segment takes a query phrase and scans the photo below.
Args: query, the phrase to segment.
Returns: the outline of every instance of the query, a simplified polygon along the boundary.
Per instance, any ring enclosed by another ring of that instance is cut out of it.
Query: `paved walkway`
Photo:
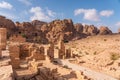
[[[75,64],[70,63],[68,60],[61,60],[62,64],[63,65],[67,65],[68,67],[73,69],[74,70],[79,71],[77,70],[81,71],[87,76],[94,79],[95,80],[118,80],[108,75],[98,72],[91,70],[88,68],[83,67]]]

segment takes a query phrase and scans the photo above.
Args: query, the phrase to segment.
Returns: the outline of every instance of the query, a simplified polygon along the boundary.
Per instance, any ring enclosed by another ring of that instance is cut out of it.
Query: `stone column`
[[[0,59],[2,56],[2,52],[0,48]]]
[[[66,58],[71,58],[71,49],[66,49]]]
[[[9,45],[10,56],[11,60],[11,64],[14,69],[20,68],[19,67],[20,63],[20,59],[19,56],[20,50],[19,45]]]
[[[6,42],[7,36],[7,32],[6,28],[0,28],[0,46],[2,50],[5,50],[6,48]]]
[[[59,44],[59,51],[58,55],[59,53],[59,58],[62,59],[66,58],[65,57],[65,46],[63,41],[60,41]]]
[[[55,44],[51,43],[49,49],[47,51],[47,55],[50,57],[51,61],[54,57],[54,45]]]
[[[45,54],[45,50],[43,46],[41,46],[40,49],[40,54]]]

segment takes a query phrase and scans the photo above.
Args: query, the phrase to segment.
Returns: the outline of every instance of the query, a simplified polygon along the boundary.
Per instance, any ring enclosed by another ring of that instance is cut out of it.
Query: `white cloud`
[[[85,20],[94,21],[99,21],[100,20],[96,9],[78,9],[74,11],[74,15],[76,16],[82,14],[84,14],[84,18]]]
[[[120,22],[117,22],[115,25],[119,27],[120,27]]]
[[[31,0],[17,0],[28,6],[31,5],[33,4],[29,1]]]
[[[55,17],[56,13],[48,9],[47,8],[47,12],[49,16],[54,17]]]
[[[40,7],[33,7],[30,9],[30,13],[33,13],[33,16],[30,17],[30,20],[35,20],[48,21],[52,20],[55,16],[54,16],[56,13],[48,9],[46,10],[44,10]]]
[[[114,11],[110,10],[104,10],[100,12],[100,15],[103,16],[108,17],[114,14]]]
[[[18,19],[19,18],[14,15],[9,13],[4,12],[0,12],[0,15],[5,16],[7,18],[16,20],[14,19]]]
[[[9,3],[4,1],[0,2],[0,8],[8,9],[12,9],[13,6]]]

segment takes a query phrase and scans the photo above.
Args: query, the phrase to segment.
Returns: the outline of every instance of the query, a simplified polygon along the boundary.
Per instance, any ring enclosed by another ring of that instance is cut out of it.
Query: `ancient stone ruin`
[[[2,57],[2,53],[0,48],[0,59]]]
[[[47,54],[52,61],[54,58],[54,45],[55,44],[51,43],[50,46],[47,51]]]
[[[12,45],[9,45],[10,56],[11,60],[11,64],[13,68],[19,68],[20,62],[20,56],[19,58],[20,54],[19,56],[20,50],[20,49],[19,45],[14,44],[10,44]]]
[[[73,50],[77,51],[76,47],[74,50],[73,47],[69,47],[66,42],[62,39],[60,39],[58,45],[55,45],[57,44],[52,42],[48,45],[49,44],[43,45],[45,44],[39,44],[26,42],[25,43],[26,39],[19,35],[15,35],[10,38],[8,42],[6,36],[7,36],[7,32],[5,28],[0,28],[0,80],[2,80],[1,77],[2,75],[2,78],[6,78],[3,80],[8,80],[8,79],[12,80],[16,79],[14,80],[70,80],[91,80],[93,79],[89,77],[83,72],[76,73],[76,72],[72,70],[75,69],[71,67],[65,64],[61,64],[57,61],[61,61],[59,62],[63,63],[68,60],[70,63],[71,64],[78,64],[82,65],[86,63],[87,61],[82,60],[80,62],[79,58],[80,60],[82,56],[79,51],[78,55],[74,53]],[[91,33],[87,33],[92,35],[92,30],[90,29],[94,29],[94,25],[90,27],[92,28],[87,30]],[[111,71],[112,70],[117,71],[116,68],[109,67]],[[112,63],[107,64],[107,66],[111,66],[112,65],[114,61],[112,61]],[[120,65],[119,60],[115,65],[118,65],[118,68]],[[89,54],[85,53],[87,57],[88,58],[89,58]],[[59,20],[58,22],[55,22],[55,24],[59,24]],[[98,54],[93,53],[95,57]],[[70,22],[72,21],[67,21],[67,23]],[[92,60],[94,61],[95,59],[93,58]],[[88,61],[89,63],[90,58]],[[106,27],[105,31],[107,29]],[[62,38],[64,37],[63,35]],[[79,26],[81,26],[80,24]],[[87,29],[87,27],[85,28]],[[57,54],[57,58],[56,56]],[[86,60],[86,58],[84,59]],[[82,79],[81,77],[82,75]]]
[[[0,46],[2,50],[6,49],[6,40],[7,36],[5,35],[7,35],[7,31],[6,28],[0,28]]]
[[[31,59],[40,60],[45,60],[44,47],[41,46],[39,49],[39,47],[35,49],[30,53],[28,54],[32,54],[30,56],[25,59],[29,60],[33,60]]]
[[[62,40],[61,42],[60,40],[59,45],[59,54],[58,52],[59,56],[60,59],[64,59],[65,57],[65,46]]]
[[[18,35],[12,35],[9,39],[9,41],[16,42],[21,42],[19,43],[23,42],[26,42],[26,38],[22,37],[24,36]]]

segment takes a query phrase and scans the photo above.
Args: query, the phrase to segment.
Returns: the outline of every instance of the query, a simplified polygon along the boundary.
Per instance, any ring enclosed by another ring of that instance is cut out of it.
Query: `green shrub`
[[[112,59],[110,60],[116,60],[120,58],[120,55],[116,53],[112,53],[110,58]]]
[[[25,38],[26,38],[26,35],[22,33],[21,36]]]
[[[104,41],[107,41],[107,39],[104,39]]]
[[[65,68],[69,69],[70,68],[66,65],[64,65],[63,68]]]
[[[98,53],[96,51],[92,54],[96,55]]]

